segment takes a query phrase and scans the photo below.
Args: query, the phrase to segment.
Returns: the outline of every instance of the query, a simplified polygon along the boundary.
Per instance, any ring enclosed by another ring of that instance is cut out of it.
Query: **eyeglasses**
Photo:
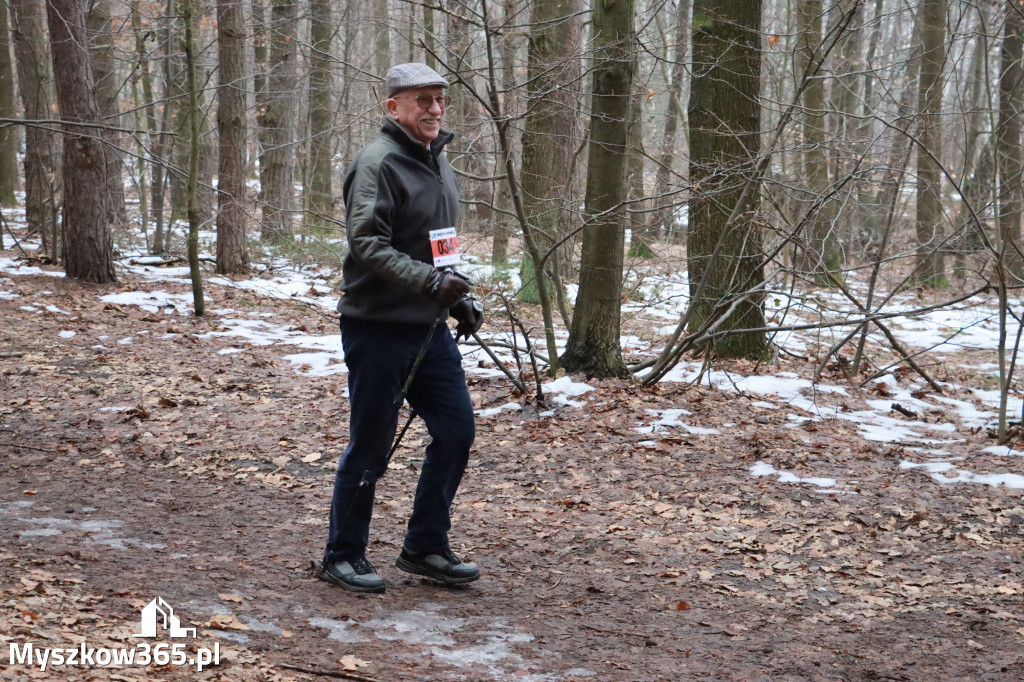
[[[443,109],[447,108],[451,102],[451,97],[447,95],[438,96],[422,95],[414,97],[412,96],[395,95],[394,99],[406,98],[407,99],[415,99],[420,109],[429,110],[435,101]]]

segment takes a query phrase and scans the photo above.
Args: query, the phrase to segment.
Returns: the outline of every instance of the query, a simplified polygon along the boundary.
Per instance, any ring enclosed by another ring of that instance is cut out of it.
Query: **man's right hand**
[[[450,272],[438,272],[427,282],[426,294],[443,308],[449,308],[470,291],[469,284],[462,278]]]

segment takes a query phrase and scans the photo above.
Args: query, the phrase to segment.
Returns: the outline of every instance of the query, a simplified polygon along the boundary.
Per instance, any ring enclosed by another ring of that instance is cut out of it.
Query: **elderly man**
[[[349,170],[344,184],[349,248],[343,267],[342,297],[338,305],[351,408],[349,424],[350,441],[337,469],[330,518],[330,528],[320,575],[325,580],[354,592],[383,592],[386,584],[366,558],[376,481],[386,470],[386,459],[396,432],[399,404],[408,376],[416,368],[405,398],[425,422],[432,439],[426,450],[402,551],[395,563],[400,569],[447,584],[464,584],[479,578],[479,568],[454,556],[448,542],[449,510],[461,481],[475,436],[474,415],[457,346],[443,321],[451,314],[458,322],[458,333],[469,334],[479,329],[483,319],[478,307],[467,305],[468,281],[444,266],[457,244],[455,233],[458,199],[455,177],[442,149],[454,136],[441,127],[447,103],[447,81],[429,66],[415,63],[394,66],[387,72],[387,110],[379,136],[360,152]]]

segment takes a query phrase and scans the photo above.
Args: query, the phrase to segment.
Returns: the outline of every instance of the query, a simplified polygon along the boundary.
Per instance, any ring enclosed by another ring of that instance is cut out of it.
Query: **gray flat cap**
[[[400,91],[408,89],[432,86],[439,86],[447,88],[449,85],[448,81],[433,69],[425,64],[421,63],[406,63],[393,66],[387,71],[386,82],[389,98]]]

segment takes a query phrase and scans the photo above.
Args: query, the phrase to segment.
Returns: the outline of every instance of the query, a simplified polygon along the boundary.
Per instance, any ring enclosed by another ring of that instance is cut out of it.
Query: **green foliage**
[[[628,256],[634,258],[649,259],[653,258],[656,254],[647,243],[636,239],[634,239],[627,253]]]
[[[347,250],[347,246],[343,240],[337,240],[336,231],[332,229],[314,231],[310,234],[303,235],[300,239],[283,240],[275,243],[262,243],[262,249],[270,255],[275,255],[285,257],[296,262],[312,262],[323,268],[340,272]],[[250,247],[257,247],[255,243]]]
[[[524,254],[520,266],[520,279],[523,285],[518,294],[518,299],[523,302],[536,305],[540,303],[540,292],[537,283],[533,261],[529,256]]]

